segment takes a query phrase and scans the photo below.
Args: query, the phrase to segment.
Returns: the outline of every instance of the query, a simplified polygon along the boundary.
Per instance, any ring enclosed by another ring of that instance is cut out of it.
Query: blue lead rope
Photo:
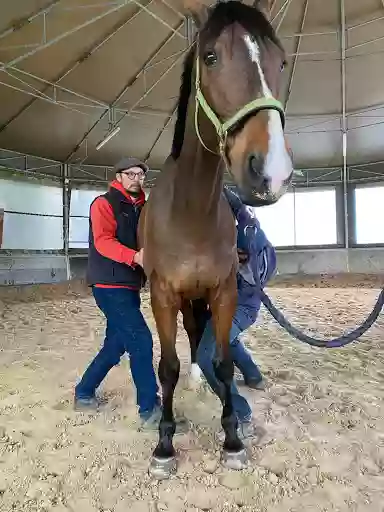
[[[298,340],[313,346],[324,348],[337,348],[345,346],[360,338],[364,333],[368,331],[375,322],[380,314],[384,304],[384,288],[381,292],[371,313],[363,323],[351,332],[339,337],[329,340],[323,340],[312,337],[304,333],[290,323],[281,312],[277,309],[263,289],[259,282],[257,283],[258,289],[258,293],[262,302],[272,316],[278,323],[283,328],[292,336]]]
[[[361,337],[364,333],[368,331],[378,318],[384,306],[384,288],[381,292],[371,313],[363,323],[351,332],[336,338],[329,340],[323,340],[312,337],[304,333],[292,325],[278,309],[277,309],[263,289],[264,282],[269,279],[268,272],[268,261],[266,250],[262,250],[262,261],[258,260],[259,266],[259,272],[252,272],[258,294],[262,303],[281,327],[285,329],[291,336],[309,345],[324,348],[336,348],[346,346]],[[240,225],[244,219],[246,225],[238,228],[238,247],[246,249],[251,254],[256,251],[254,247],[248,247],[247,240],[256,240],[256,246],[262,247],[266,247],[266,238],[256,218],[254,218],[254,225],[248,225],[247,220],[242,218],[242,210],[244,206],[239,197],[233,192],[225,187],[224,192],[230,205],[234,215]],[[251,274],[251,268],[249,262],[240,273],[249,282],[248,276]],[[247,233],[248,229],[254,232],[254,237],[251,233]]]

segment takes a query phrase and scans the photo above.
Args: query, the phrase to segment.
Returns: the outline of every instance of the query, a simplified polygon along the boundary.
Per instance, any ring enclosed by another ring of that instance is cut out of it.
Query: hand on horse
[[[136,252],[136,253],[133,259],[134,263],[143,267],[143,248],[141,248],[140,251]]]
[[[239,263],[243,264],[248,262],[249,257],[248,253],[240,249],[237,250],[238,253]]]

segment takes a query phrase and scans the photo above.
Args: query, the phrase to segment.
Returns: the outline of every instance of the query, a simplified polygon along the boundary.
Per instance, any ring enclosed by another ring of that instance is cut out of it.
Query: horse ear
[[[208,18],[209,14],[209,7],[204,4],[202,0],[184,0],[184,4],[185,14],[191,16],[198,30],[205,24]]]
[[[273,4],[272,0],[254,0],[253,6],[259,9],[266,17],[269,21],[271,18],[271,14],[272,4]]]

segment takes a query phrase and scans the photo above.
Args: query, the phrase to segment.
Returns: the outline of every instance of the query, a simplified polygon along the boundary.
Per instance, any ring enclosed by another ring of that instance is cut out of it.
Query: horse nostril
[[[255,176],[259,177],[262,175],[264,166],[264,156],[260,154],[252,154],[249,158],[249,169],[251,174]]]
[[[248,163],[249,163],[249,173],[251,180],[253,188],[257,190],[258,192],[263,194],[267,193],[270,189],[271,180],[269,176],[265,176],[264,171],[265,163],[265,159],[263,155],[259,153],[254,153],[250,155]]]

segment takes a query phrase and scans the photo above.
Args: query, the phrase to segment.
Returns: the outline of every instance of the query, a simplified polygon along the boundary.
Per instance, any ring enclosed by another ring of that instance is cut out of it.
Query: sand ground
[[[148,462],[158,436],[137,432],[135,400],[127,359],[111,371],[100,391],[110,402],[103,413],[92,415],[75,413],[72,409],[73,386],[103,340],[104,322],[92,299],[81,287],[66,291],[65,287],[35,288],[0,291],[0,511],[105,512],[190,512],[211,511],[315,512],[319,511],[384,512],[384,321],[380,321],[357,343],[335,350],[313,349],[290,338],[263,309],[259,323],[246,332],[244,340],[268,380],[267,392],[241,390],[252,404],[256,420],[268,432],[258,445],[249,446],[251,459],[248,470],[232,473],[219,465],[220,447],[214,439],[214,432],[219,427],[221,410],[219,401],[205,388],[196,393],[187,388],[186,381],[189,359],[188,342],[180,324],[177,347],[183,366],[174,405],[192,421],[191,433],[174,439],[179,463],[178,474],[165,482],[152,481],[147,473]],[[353,280],[307,280],[299,285],[291,281],[276,283],[268,292],[296,324],[325,336],[336,335],[360,323],[371,309],[378,294],[378,283],[360,277]],[[159,345],[147,294],[143,294],[143,310],[153,332],[157,366]]]

